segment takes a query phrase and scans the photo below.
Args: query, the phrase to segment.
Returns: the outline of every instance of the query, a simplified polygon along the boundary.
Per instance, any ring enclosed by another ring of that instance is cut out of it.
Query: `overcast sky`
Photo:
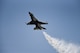
[[[44,37],[41,30],[37,31],[32,29],[36,26],[28,26],[24,23],[27,22],[31,21],[30,20],[30,16],[28,14],[29,11],[33,13],[38,20],[39,18],[39,20],[44,22],[48,22],[48,25],[43,25],[43,26],[48,29],[43,31],[45,31],[53,37],[65,40],[65,41],[74,43],[80,45],[80,1],[78,0],[45,0],[47,1],[41,0],[2,0],[0,5],[1,16],[0,19],[0,41],[1,39],[0,44],[0,53],[57,53],[56,50],[51,47],[48,43]]]

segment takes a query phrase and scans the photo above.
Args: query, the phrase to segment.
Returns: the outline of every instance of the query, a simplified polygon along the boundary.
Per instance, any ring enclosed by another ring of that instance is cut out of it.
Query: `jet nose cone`
[[[31,14],[31,12],[28,13]]]

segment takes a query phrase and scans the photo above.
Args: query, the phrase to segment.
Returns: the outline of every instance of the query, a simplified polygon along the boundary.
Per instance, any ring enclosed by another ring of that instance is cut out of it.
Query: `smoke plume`
[[[80,53],[80,47],[74,44],[65,42],[66,41],[62,40],[52,37],[45,32],[43,32],[44,35],[49,44],[55,49],[57,49],[55,50],[59,53]]]

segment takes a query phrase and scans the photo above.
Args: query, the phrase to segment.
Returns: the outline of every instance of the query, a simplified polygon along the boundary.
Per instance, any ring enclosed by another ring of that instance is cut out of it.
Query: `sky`
[[[56,50],[51,47],[46,40],[42,33],[42,31],[45,31],[53,37],[54,37],[65,40],[65,41],[74,43],[78,45],[80,45],[80,1],[78,0],[45,0],[47,1],[41,0],[0,0],[0,30],[1,28],[0,33],[0,53],[57,53]],[[46,30],[34,30],[32,29],[36,26],[29,26],[25,24],[26,21],[26,23],[30,21],[30,17],[28,13],[29,11],[33,13],[35,17],[41,21],[48,22],[48,25],[41,25],[43,26],[48,29]]]

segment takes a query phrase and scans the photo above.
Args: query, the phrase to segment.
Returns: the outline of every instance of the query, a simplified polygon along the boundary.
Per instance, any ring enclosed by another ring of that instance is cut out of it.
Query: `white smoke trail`
[[[80,47],[75,45],[71,43],[68,43],[63,40],[60,40],[52,37],[45,32],[43,32],[43,33],[45,37],[47,41],[48,39],[49,44],[54,48],[58,51],[56,52],[63,53],[80,53]]]

